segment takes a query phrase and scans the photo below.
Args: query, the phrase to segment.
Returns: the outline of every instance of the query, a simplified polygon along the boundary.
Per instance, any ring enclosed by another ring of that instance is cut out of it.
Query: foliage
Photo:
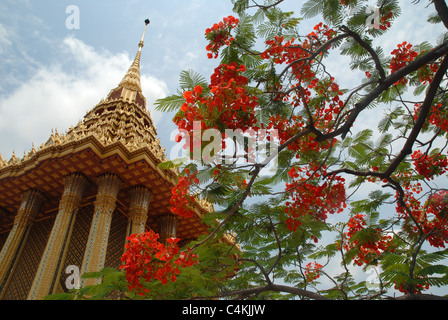
[[[178,182],[183,191],[174,191],[173,199],[189,192],[202,196],[220,208],[209,216],[220,221],[209,237],[193,246],[193,251],[203,247],[218,232],[231,231],[242,250],[238,259],[238,272],[230,281],[224,281],[218,295],[223,297],[340,299],[383,298],[398,290],[409,296],[422,293],[432,287],[446,286],[448,280],[447,267],[438,262],[446,257],[445,247],[448,241],[447,209],[448,195],[444,179],[447,169],[447,112],[445,95],[448,43],[443,41],[439,44],[402,42],[387,55],[382,48],[372,45],[387,36],[393,37],[389,30],[394,21],[400,18],[401,10],[398,1],[381,1],[378,5],[378,27],[371,27],[365,22],[370,18],[366,2],[353,0],[335,1],[309,0],[301,8],[300,15],[282,10],[283,1],[267,0],[262,4],[244,0],[233,0],[236,17],[230,16],[206,30],[208,59],[221,59],[208,85],[194,73],[201,81],[182,82],[179,95],[158,101],[158,109],[177,111],[173,120],[181,132],[176,141],[183,144],[189,161],[183,162],[184,175]],[[341,88],[336,74],[331,74],[326,66],[338,52],[352,60],[346,69],[359,70],[364,74],[355,88]],[[375,291],[355,275],[356,267],[368,268],[373,266],[380,268]],[[204,156],[212,144],[206,138],[192,143],[193,129],[202,135],[211,129],[218,131],[223,146]],[[265,146],[275,146],[275,151],[255,160],[253,153],[259,149],[248,142],[261,135],[265,138]],[[448,19],[444,14],[445,3],[434,1],[434,8],[429,13],[429,23],[446,23]],[[229,155],[225,152],[231,130],[239,129],[247,133],[244,139],[233,139],[235,152]],[[373,109],[384,113],[377,122],[361,123],[362,116]],[[303,35],[306,19],[321,16],[323,21]],[[173,211],[185,212],[188,204],[176,206],[175,201]],[[274,169],[262,175],[262,170],[275,161]],[[373,191],[363,199],[362,191],[367,188]],[[339,262],[342,272],[337,274],[334,262]],[[317,282],[325,277],[325,285]]]

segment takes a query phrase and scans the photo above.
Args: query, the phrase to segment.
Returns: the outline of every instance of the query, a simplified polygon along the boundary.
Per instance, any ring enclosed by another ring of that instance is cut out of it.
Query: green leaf
[[[372,137],[373,133],[374,132],[370,129],[365,129],[355,134],[355,135],[353,138],[353,142],[354,144],[365,143]]]
[[[179,95],[170,95],[172,96],[164,97],[166,98],[157,99],[154,103],[155,108],[157,111],[166,112],[178,111],[181,107],[184,102],[185,102],[185,98],[183,96]]]
[[[425,262],[428,263],[432,263],[440,261],[448,257],[448,249],[443,250],[429,253],[421,254],[419,257],[420,260]]]
[[[241,14],[248,8],[249,4],[249,0],[232,0],[233,5],[234,3],[233,11],[238,14]]]
[[[385,115],[379,123],[378,126],[379,131],[383,133],[389,130],[389,128],[393,125],[394,121],[395,120],[399,117],[403,115],[404,111],[401,107],[396,107],[395,109],[388,114]]]
[[[178,159],[170,160],[166,161],[158,164],[158,167],[165,170],[182,167],[181,166],[189,160],[186,158],[176,158]]]
[[[389,266],[385,269],[383,273],[392,279],[395,279],[400,276],[402,277],[409,278],[409,265],[401,263],[397,263]]]
[[[224,202],[225,198],[229,193],[232,189],[230,185],[224,185],[217,183],[211,183],[202,193],[202,197],[208,201],[212,203],[222,204]]]
[[[353,146],[348,150],[350,156],[357,158],[359,160],[366,159],[367,149],[365,145],[360,143]]]
[[[304,17],[305,18],[312,18],[323,12],[323,10],[325,5],[325,1],[317,0],[307,0],[309,1],[305,2],[301,9],[301,13]]]
[[[180,74],[180,78],[179,83],[182,90],[193,90],[195,86],[199,85],[203,87],[205,87],[207,83],[206,79],[200,74],[197,72],[193,70],[182,70]]]
[[[278,27],[274,25],[273,26],[270,22],[266,22],[260,25],[259,25],[256,32],[259,37],[267,39],[271,39],[278,34],[277,33]]]
[[[310,255],[309,258],[314,259],[320,259],[324,257],[332,258],[330,257],[332,257],[339,251],[335,243],[331,243],[324,248],[320,250],[315,252],[315,253]]]
[[[435,265],[431,265],[422,269],[418,273],[419,276],[426,276],[434,274],[441,274],[445,275],[448,274],[448,266],[439,264]]]
[[[434,14],[431,14],[427,20],[429,23],[436,24],[441,22],[442,21],[440,16],[436,13],[432,13]]]

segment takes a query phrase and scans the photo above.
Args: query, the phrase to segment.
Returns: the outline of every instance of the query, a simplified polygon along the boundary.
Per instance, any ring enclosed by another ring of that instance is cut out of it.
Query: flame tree
[[[182,164],[182,191],[173,192],[173,212],[187,216],[192,213],[187,201],[180,201],[186,191],[200,195],[216,205],[217,210],[205,219],[211,222],[217,220],[209,235],[193,244],[193,252],[225,232],[230,232],[242,249],[237,258],[238,272],[227,282],[222,282],[215,296],[272,298],[351,299],[386,298],[401,291],[401,298],[437,298],[430,293],[433,288],[445,288],[448,281],[445,247],[448,241],[447,206],[448,200],[447,161],[448,98],[446,94],[448,59],[448,44],[444,28],[448,27],[448,9],[444,1],[431,1],[426,8],[427,17],[415,22],[422,29],[428,24],[440,24],[441,34],[437,43],[412,43],[412,34],[388,53],[382,49],[382,41],[395,37],[389,29],[401,16],[399,1],[378,0],[377,7],[369,8],[367,1],[347,0],[310,0],[304,3],[299,14],[282,10],[285,1],[266,1],[262,4],[247,0],[234,1],[234,13],[204,31],[208,44],[204,53],[217,63],[209,82],[195,72],[182,72],[179,93],[158,101],[158,110],[175,111],[173,121],[184,134],[175,139],[183,144],[191,160]],[[195,129],[202,134],[211,129],[220,132],[224,148],[230,136],[225,130],[251,129],[252,134],[276,130],[277,136],[268,143],[277,143],[276,151],[257,161],[247,161],[255,150],[246,143],[235,144],[238,152],[225,155],[217,152],[212,162],[192,156],[196,150],[204,150],[211,143],[206,139],[194,142],[182,137],[194,135],[194,122],[201,124]],[[352,73],[357,82],[356,86],[346,88],[337,80]],[[311,28],[307,18],[319,17],[323,20]],[[267,174],[262,172],[275,158],[276,164]],[[369,271],[376,271],[375,281],[368,282]],[[338,72],[331,70],[335,63],[339,63]]]
[[[283,8],[288,0],[233,0],[234,13],[205,30],[206,46],[203,55],[217,63],[209,81],[194,71],[181,72],[179,93],[157,101],[157,109],[174,113],[173,122],[180,129],[176,141],[184,146],[188,161],[167,161],[162,167],[180,167],[179,183],[172,191],[172,213],[187,217],[193,214],[190,205],[195,197],[202,197],[215,205],[215,210],[203,218],[210,226],[210,233],[191,243],[189,250],[179,251],[174,239],[167,248],[158,243],[156,234],[134,235],[124,258],[128,287],[145,297],[192,298],[325,299],[444,298],[430,290],[445,290],[448,282],[447,252],[448,235],[447,210],[448,196],[447,169],[448,97],[447,93],[448,45],[448,9],[444,1],[430,1],[415,26],[423,29],[429,24],[440,27],[441,34],[437,43],[414,43],[411,34],[405,42],[396,43],[394,50],[385,51],[382,44],[395,37],[390,27],[402,17],[399,1],[380,0],[372,10],[366,0],[307,0],[299,12],[286,12]],[[258,158],[252,155],[268,145],[276,147]],[[203,136],[214,132],[215,148],[205,156],[212,142]],[[248,143],[253,136],[264,137],[265,145]],[[219,242],[223,235],[231,237],[234,245]],[[351,77],[352,87],[346,87],[341,79]],[[144,266],[144,261],[155,261],[155,267]],[[311,27],[309,18],[322,20]],[[234,141],[233,152],[224,152]]]

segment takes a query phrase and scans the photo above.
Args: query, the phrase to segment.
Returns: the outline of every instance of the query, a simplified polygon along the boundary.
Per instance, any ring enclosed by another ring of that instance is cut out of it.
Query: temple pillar
[[[81,274],[92,272],[97,272],[104,268],[111,223],[113,213],[116,207],[116,202],[118,193],[121,187],[122,183],[118,176],[109,173],[100,176],[97,180],[98,190],[95,203],[94,213],[84,255],[82,268],[81,269]],[[100,283],[101,279],[81,279],[81,286],[95,285]]]
[[[21,204],[14,220],[14,224],[0,253],[0,299],[2,294],[7,286],[10,276],[13,272],[16,264],[24,247],[34,220],[34,219],[42,207],[45,197],[41,192],[34,190],[27,190],[21,194]]]
[[[149,204],[152,197],[151,191],[147,188],[143,186],[137,186],[129,189],[130,202],[129,211],[127,232],[127,236],[130,236],[132,234],[138,234],[144,232],[148,214]]]
[[[60,201],[57,215],[45,249],[44,251],[28,296],[28,300],[34,300],[41,299],[47,295],[52,293],[56,286],[60,277],[64,259],[66,254],[77,213],[79,209],[88,180],[82,173],[74,173],[64,177],[64,191]]]
[[[159,230],[160,241],[161,243],[165,243],[167,239],[172,238],[176,238],[177,233],[178,219],[175,215],[171,214],[167,214],[163,215],[158,218]]]

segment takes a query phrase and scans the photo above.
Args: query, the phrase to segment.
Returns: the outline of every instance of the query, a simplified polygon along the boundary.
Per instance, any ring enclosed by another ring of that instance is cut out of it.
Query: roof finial
[[[144,45],[144,40],[147,28],[150,23],[150,19],[146,19],[145,22],[145,28],[140,42],[139,43],[139,48],[136,56],[133,63],[124,77],[120,83],[119,86],[125,86],[125,85],[133,87],[138,89],[138,91],[141,91],[140,76],[140,62],[141,52]]]
[[[145,21],[145,27],[141,40],[139,44],[139,50],[140,52],[144,45],[144,40],[146,32],[147,27],[150,23],[150,21],[151,20],[147,19]]]

